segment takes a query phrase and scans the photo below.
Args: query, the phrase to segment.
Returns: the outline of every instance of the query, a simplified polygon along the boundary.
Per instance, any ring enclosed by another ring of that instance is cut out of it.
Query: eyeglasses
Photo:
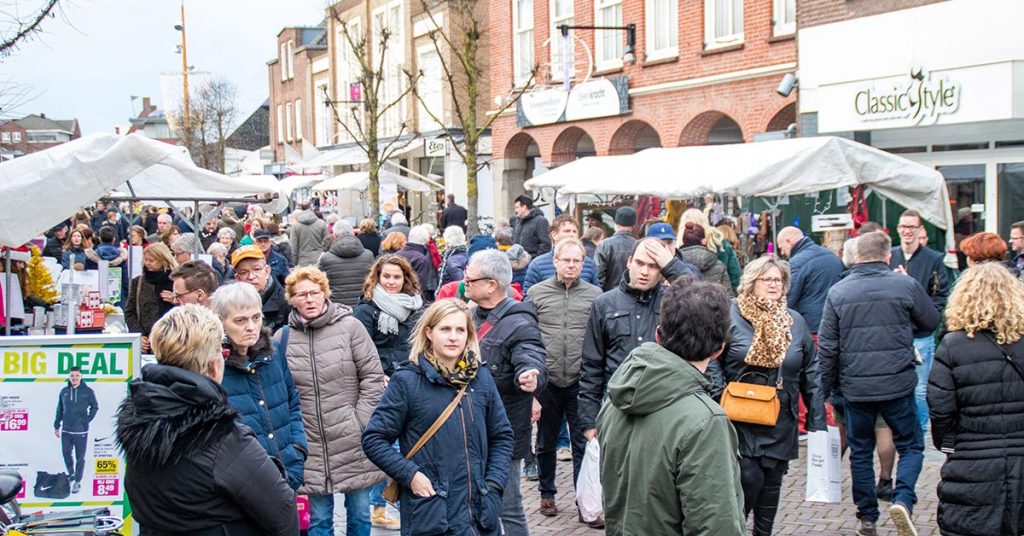
[[[466,278],[464,279],[464,283],[468,285],[479,281],[486,280],[493,280],[493,278],[481,277],[479,278],[472,278],[474,279]]]
[[[918,230],[921,226],[902,225],[898,225],[897,227],[898,231],[914,231]]]
[[[323,291],[319,290],[312,290],[310,291],[293,294],[292,297],[300,301],[308,299],[317,299],[323,295]]]
[[[264,265],[248,270],[236,270],[236,274],[242,278],[245,279],[249,278],[252,275],[259,275],[259,272],[263,271],[267,266],[265,263]]]
[[[190,294],[197,292],[203,289],[196,289],[183,293],[179,294],[172,291],[174,301],[180,301],[181,298]]]
[[[782,285],[783,281],[781,278],[759,278],[756,280],[761,282],[767,286],[778,286]]]
[[[1020,236],[1016,237],[1012,236],[1008,239],[1011,241],[1015,241],[1024,240],[1024,236]]]
[[[568,265],[574,265],[581,264],[585,261],[581,258],[568,258],[556,257],[557,260]]]

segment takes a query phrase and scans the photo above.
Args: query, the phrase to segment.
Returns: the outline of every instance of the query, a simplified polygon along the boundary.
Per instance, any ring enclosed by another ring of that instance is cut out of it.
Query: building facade
[[[327,56],[326,31],[323,26],[309,27],[292,27],[281,30],[277,36],[278,57],[268,62],[269,112],[270,144],[277,162],[295,163],[301,160],[304,140],[315,145],[315,122],[313,118],[318,102],[323,102],[324,97],[315,94],[313,83],[314,64],[323,64]]]
[[[523,192],[523,182],[544,169],[585,156],[627,154],[647,148],[749,142],[763,132],[787,130],[796,120],[795,95],[784,97],[774,92],[784,74],[796,72],[796,0],[493,0],[490,4],[492,102],[499,103],[523,87],[528,88],[515,108],[508,110],[492,127],[497,188],[495,204],[498,217],[507,217],[514,197]],[[559,26],[635,26],[635,46],[630,51],[626,31],[576,29],[563,36]]]
[[[77,119],[63,120],[48,119],[45,114],[31,114],[19,119],[0,123],[0,146],[3,150],[3,158],[7,159],[40,151],[56,146],[81,137],[81,131]]]
[[[983,230],[1007,236],[1010,223],[1024,218],[1024,36],[1017,27],[1024,14],[1024,4],[1016,0],[801,0],[799,7],[799,119],[801,135],[830,134],[848,136],[938,170],[945,176],[958,238]]]

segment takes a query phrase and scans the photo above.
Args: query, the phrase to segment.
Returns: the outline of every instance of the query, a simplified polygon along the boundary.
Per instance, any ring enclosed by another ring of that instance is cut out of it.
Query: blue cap
[[[676,236],[670,224],[663,222],[653,224],[649,227],[646,233],[646,237],[661,239],[676,239]]]

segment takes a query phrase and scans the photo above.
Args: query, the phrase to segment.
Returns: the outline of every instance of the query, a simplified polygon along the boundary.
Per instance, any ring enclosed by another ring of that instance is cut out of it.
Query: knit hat
[[[467,257],[471,257],[475,252],[487,249],[497,249],[497,244],[493,237],[486,235],[476,235],[470,239],[467,249]]]
[[[637,212],[632,207],[624,206],[617,209],[615,215],[614,220],[615,224],[622,226],[629,227],[635,226],[637,221]]]

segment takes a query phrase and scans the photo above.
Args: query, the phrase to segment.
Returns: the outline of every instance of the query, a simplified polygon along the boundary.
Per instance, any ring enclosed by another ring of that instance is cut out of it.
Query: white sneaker
[[[906,506],[898,502],[893,502],[889,509],[889,512],[894,525],[896,527],[898,536],[918,536],[918,532],[913,524],[909,510]]]
[[[562,447],[557,449],[556,457],[558,461],[572,461],[572,456],[571,449],[568,447]]]

